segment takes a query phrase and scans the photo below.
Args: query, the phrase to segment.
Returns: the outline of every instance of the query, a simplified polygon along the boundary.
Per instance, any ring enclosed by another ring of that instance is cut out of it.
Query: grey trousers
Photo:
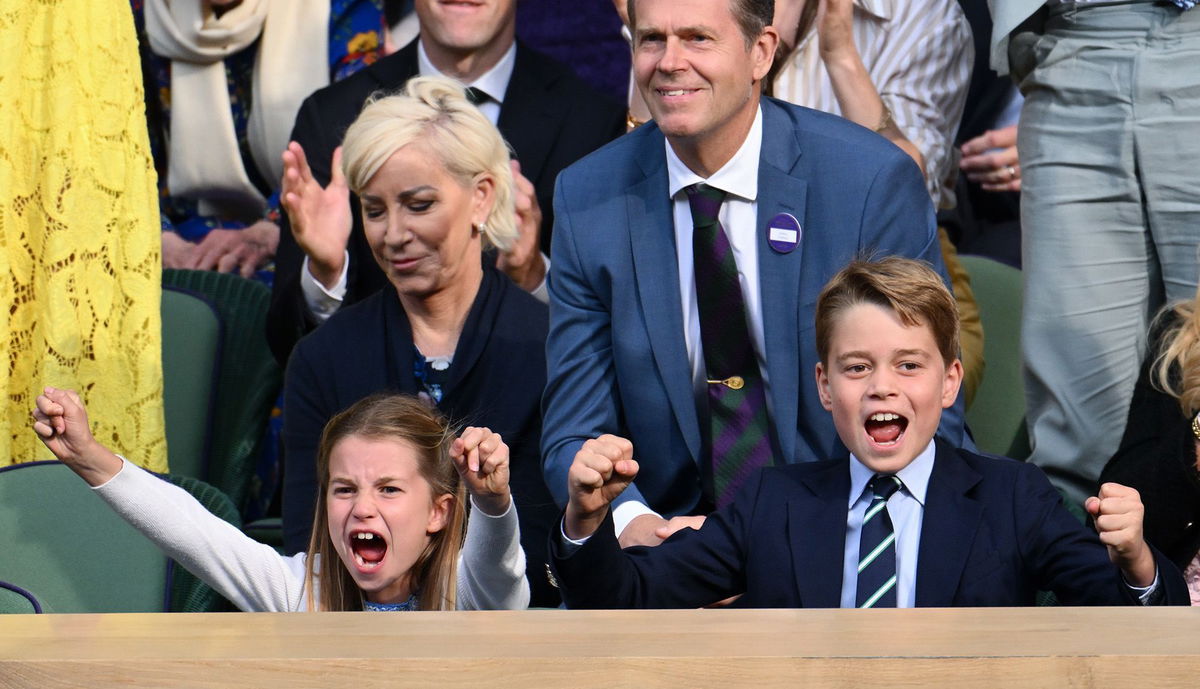
[[[1200,9],[1184,12],[1165,4],[1140,3],[1119,5],[1064,5],[1053,8],[1042,32],[1015,33],[1009,48],[1014,73],[1026,98],[1021,116],[1018,144],[1023,179],[1021,209],[1025,295],[1022,332],[1028,423],[1033,452],[1029,460],[1041,466],[1072,501],[1094,494],[1098,474],[1121,441],[1132,391],[1145,351],[1149,320],[1165,301],[1193,298],[1197,281],[1197,243],[1200,238]]]

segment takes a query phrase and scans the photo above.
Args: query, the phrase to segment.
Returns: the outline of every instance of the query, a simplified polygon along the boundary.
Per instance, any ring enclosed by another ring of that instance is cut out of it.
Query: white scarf
[[[261,35],[252,81],[252,108],[249,114],[248,139],[257,169],[276,188],[282,176],[281,155],[288,142],[292,125],[303,99],[328,83],[329,0],[245,0],[217,18],[206,0],[147,0],[145,7],[146,29],[153,52],[172,60],[168,184],[173,195],[199,199],[201,214],[238,217],[260,215],[266,201],[248,178],[241,159],[233,122],[223,59],[248,47]]]

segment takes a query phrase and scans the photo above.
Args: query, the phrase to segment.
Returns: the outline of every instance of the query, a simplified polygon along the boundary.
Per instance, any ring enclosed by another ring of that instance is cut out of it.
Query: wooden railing
[[[744,687],[1200,687],[1200,609],[1033,608],[1029,609],[824,610],[555,611],[435,613],[0,615],[0,684],[1,688],[112,687],[336,687],[343,689],[408,686],[487,688]]]

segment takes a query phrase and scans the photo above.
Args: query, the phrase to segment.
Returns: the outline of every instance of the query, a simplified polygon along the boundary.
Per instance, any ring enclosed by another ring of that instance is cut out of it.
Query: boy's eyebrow
[[[868,352],[855,350],[842,353],[835,358],[836,361],[844,361],[848,359],[870,359],[871,357]]]
[[[908,349],[899,349],[892,352],[892,357],[920,357],[927,358],[931,355],[926,350],[918,348],[910,348]],[[841,362],[850,359],[873,359],[872,355],[868,351],[854,350],[839,354],[834,360]]]

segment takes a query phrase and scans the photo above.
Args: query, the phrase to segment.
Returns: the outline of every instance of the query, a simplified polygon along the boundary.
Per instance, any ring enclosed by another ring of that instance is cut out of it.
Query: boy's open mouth
[[[368,531],[355,531],[350,534],[350,547],[357,565],[363,569],[373,569],[379,566],[386,554],[387,548],[387,543],[381,535]]]
[[[907,428],[908,420],[901,415],[891,412],[878,412],[871,415],[865,423],[865,430],[874,442],[881,445],[889,445],[897,442]]]

